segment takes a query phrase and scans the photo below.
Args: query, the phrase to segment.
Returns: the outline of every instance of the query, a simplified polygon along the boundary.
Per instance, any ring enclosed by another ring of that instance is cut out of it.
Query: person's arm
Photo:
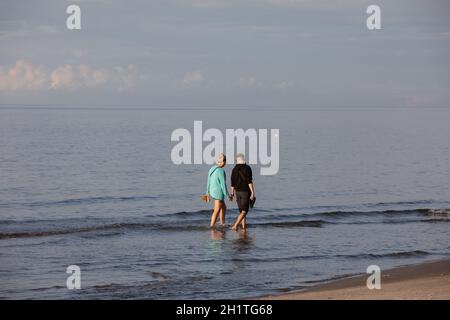
[[[230,197],[230,195],[226,185],[226,175],[224,170],[222,170],[222,175],[220,175],[220,184],[222,191],[226,197]]]
[[[210,191],[210,175],[208,171],[208,177],[207,181],[206,194],[209,195]]]
[[[231,175],[231,186],[234,190],[234,188],[236,185],[236,179],[237,173],[236,168],[233,168]]]
[[[234,197],[235,190],[233,186],[231,186],[230,199],[230,201],[233,201]]]
[[[249,183],[248,185],[250,189],[251,193],[250,198],[253,199],[255,198],[255,192],[254,188],[253,183]]]
[[[235,192],[235,184],[236,174],[236,170],[237,169],[233,168],[231,176],[231,188],[230,186],[231,191],[230,193],[231,199],[229,200],[233,201],[232,197],[233,199]]]
[[[252,171],[250,167],[248,165],[248,185],[251,192],[250,198],[252,199],[255,198],[255,191],[253,183]]]

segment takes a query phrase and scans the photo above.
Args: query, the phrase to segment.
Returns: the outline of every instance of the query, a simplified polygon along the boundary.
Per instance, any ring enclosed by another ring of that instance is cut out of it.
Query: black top
[[[232,171],[231,178],[231,186],[235,188],[236,191],[240,191],[251,192],[250,187],[249,189],[248,184],[252,183],[252,171],[250,167],[246,164],[236,164]]]

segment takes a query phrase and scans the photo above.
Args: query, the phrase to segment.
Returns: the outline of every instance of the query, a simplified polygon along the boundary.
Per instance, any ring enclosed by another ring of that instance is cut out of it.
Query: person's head
[[[226,157],[222,152],[217,158],[216,162],[217,166],[221,168],[225,166],[226,162]]]
[[[246,163],[245,156],[244,154],[240,153],[236,155],[236,164],[244,164]]]

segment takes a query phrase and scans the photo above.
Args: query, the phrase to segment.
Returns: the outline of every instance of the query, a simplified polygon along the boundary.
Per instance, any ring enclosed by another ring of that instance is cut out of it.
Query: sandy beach
[[[381,289],[377,289],[369,290],[366,285],[366,281],[369,275],[360,275],[342,279],[314,286],[305,290],[272,296],[263,297],[262,299],[289,300],[326,300],[330,299],[337,300],[400,300],[404,299],[419,300],[446,300],[450,299],[450,259],[441,261],[431,262],[415,265],[395,268],[381,272]]]

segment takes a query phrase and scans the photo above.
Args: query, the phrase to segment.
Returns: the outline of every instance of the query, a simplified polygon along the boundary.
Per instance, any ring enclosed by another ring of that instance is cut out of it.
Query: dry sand
[[[260,299],[289,300],[324,300],[328,299],[347,300],[369,300],[374,299],[378,300],[407,299],[418,299],[422,300],[437,299],[441,299],[450,300],[450,260],[431,262],[422,264],[396,268],[385,271],[381,270],[381,289],[375,289],[369,290],[366,285],[367,278],[371,275],[366,274],[338,280],[323,284],[314,286],[305,290],[272,296],[264,297]]]

